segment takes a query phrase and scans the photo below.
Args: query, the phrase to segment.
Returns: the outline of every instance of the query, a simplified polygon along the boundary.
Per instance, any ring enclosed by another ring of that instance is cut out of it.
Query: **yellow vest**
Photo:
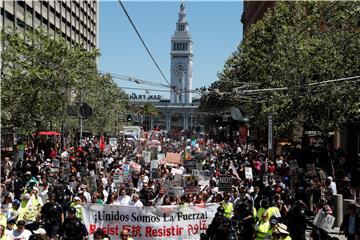
[[[231,219],[233,211],[233,204],[229,202],[228,203],[222,202],[221,205],[224,209],[224,217],[229,218],[227,219]]]
[[[280,211],[279,211],[278,207],[274,206],[271,207],[270,206],[267,210],[269,219],[270,218],[273,216],[277,217],[277,218],[281,217]]]
[[[255,207],[253,207],[253,217],[255,221],[257,216],[257,211]]]
[[[84,210],[82,205],[81,204],[77,204],[73,202],[70,206],[75,208],[76,210],[76,217],[82,220],[83,222],[83,212]]]
[[[257,216],[258,220],[261,220],[262,218],[263,213],[268,210],[266,209],[265,209],[262,207],[260,207],[258,211]],[[270,215],[267,217],[270,218]]]
[[[0,216],[0,225],[3,225],[5,228],[7,225],[7,219],[5,215],[6,214],[1,213]]]
[[[269,221],[263,222],[264,221],[259,221],[257,224],[256,235],[256,240],[263,240],[267,237],[272,234],[271,226],[270,225]]]

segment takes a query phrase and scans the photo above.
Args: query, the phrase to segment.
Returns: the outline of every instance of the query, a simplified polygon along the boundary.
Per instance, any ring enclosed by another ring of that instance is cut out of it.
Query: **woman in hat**
[[[281,228],[277,228],[277,229],[273,231],[271,238],[271,240],[291,240],[290,234],[285,230]]]

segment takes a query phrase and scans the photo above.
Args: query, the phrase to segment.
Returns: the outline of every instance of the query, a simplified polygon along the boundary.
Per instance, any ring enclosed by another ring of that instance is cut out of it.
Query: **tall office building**
[[[46,30],[49,35],[54,35],[59,34],[71,44],[82,44],[86,50],[90,51],[98,48],[99,7],[99,2],[94,0],[12,0],[2,0],[0,4],[1,15],[0,22],[1,29],[7,29],[11,31],[15,29],[35,29],[40,27]]]

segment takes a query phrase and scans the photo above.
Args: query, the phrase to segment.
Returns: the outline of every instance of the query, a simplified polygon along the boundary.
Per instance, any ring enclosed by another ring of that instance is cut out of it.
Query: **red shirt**
[[[268,172],[271,173],[275,173],[275,166],[274,165],[270,165],[268,168]]]

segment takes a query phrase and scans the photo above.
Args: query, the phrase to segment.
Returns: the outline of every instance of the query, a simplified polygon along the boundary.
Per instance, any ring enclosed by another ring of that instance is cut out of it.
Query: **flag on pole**
[[[101,152],[103,152],[105,148],[105,144],[104,135],[101,135],[100,140],[100,142],[99,147]]]

